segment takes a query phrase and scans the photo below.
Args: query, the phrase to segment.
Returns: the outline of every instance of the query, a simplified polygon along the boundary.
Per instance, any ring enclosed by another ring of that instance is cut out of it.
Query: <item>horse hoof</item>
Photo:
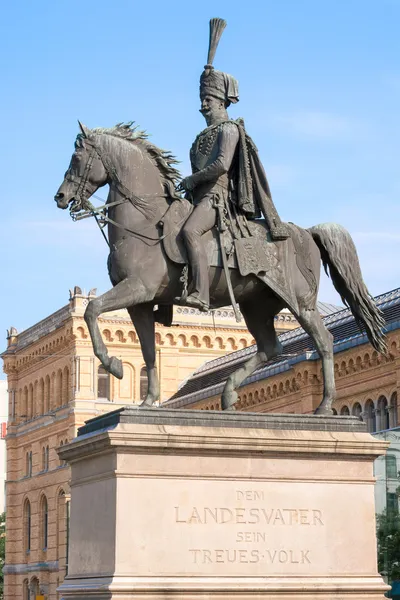
[[[110,362],[109,369],[108,369],[110,373],[114,376],[119,379],[123,379],[123,366],[121,360],[115,357],[111,357]]]
[[[325,416],[331,416],[333,415],[333,411],[331,407],[327,406],[320,406],[314,411],[314,415]]]
[[[221,402],[221,409],[224,410],[236,410],[234,405],[235,405],[238,400],[238,395],[235,391],[231,391],[222,395]]]
[[[151,408],[156,400],[157,399],[151,396],[147,396],[145,400],[139,405],[139,408]]]

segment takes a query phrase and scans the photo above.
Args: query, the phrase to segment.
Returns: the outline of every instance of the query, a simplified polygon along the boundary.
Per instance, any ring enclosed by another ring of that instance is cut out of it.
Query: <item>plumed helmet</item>
[[[213,65],[213,61],[217,47],[223,31],[226,26],[226,21],[218,18],[210,19],[210,34],[208,55],[208,59],[200,78],[200,97],[210,95],[219,99],[225,102],[228,107],[230,103],[235,103],[239,102],[238,84],[237,80],[232,76],[223,72],[214,69]]]

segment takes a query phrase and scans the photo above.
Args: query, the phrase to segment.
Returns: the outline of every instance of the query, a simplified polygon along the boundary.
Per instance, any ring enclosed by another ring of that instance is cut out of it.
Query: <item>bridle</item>
[[[107,213],[109,208],[115,206],[120,205],[128,201],[138,210],[145,215],[145,207],[144,198],[152,199],[169,197],[168,193],[158,194],[146,194],[139,197],[131,192],[121,181],[115,168],[111,161],[103,154],[97,144],[92,140],[85,139],[85,145],[92,147],[82,176],[76,176],[71,174],[69,168],[65,176],[65,180],[74,183],[78,183],[74,199],[69,208],[71,218],[75,221],[81,220],[90,217],[94,217],[109,247],[109,242],[104,232],[104,228],[107,224],[111,224],[123,230],[129,234],[141,238],[148,244],[147,240],[155,243],[150,245],[158,244],[166,237],[165,235],[156,237],[146,236],[143,232],[155,226],[162,221],[163,215],[159,215],[147,226],[139,231],[128,228],[110,218]],[[99,207],[95,207],[86,196],[86,188],[95,157],[99,158],[106,172],[110,186],[114,187],[120,194],[121,198],[113,202],[105,204]]]

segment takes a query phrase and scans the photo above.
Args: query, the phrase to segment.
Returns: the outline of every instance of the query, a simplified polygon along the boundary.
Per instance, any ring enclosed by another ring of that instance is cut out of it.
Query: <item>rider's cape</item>
[[[248,218],[252,219],[259,218],[263,215],[272,234],[278,236],[282,234],[281,230],[282,224],[272,200],[272,198],[267,178],[256,147],[253,141],[246,131],[242,118],[234,121],[237,124],[239,132],[239,155],[237,181],[236,200],[238,207]]]

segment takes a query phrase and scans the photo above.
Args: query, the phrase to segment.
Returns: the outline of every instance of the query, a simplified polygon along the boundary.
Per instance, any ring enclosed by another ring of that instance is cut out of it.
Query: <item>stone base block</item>
[[[376,440],[365,431],[363,423],[350,417],[326,417],[208,412],[202,411],[141,410],[130,407],[88,422],[75,440],[58,452],[61,458],[70,462],[72,468],[69,573],[59,591],[65,600],[157,600],[161,599],[276,600],[383,600],[387,587],[377,572],[374,497],[373,459],[384,452],[387,444]]]

